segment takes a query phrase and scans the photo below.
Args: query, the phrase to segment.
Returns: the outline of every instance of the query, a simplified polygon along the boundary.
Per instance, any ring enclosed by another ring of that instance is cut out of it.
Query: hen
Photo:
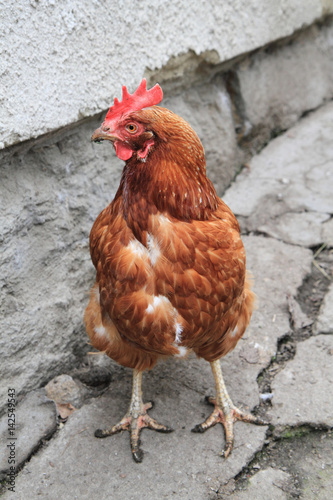
[[[90,234],[90,249],[97,276],[85,314],[85,324],[92,345],[120,364],[133,369],[133,389],[129,410],[120,422],[107,430],[96,430],[95,437],[104,437],[129,429],[133,458],[139,462],[144,455],[140,447],[140,429],[147,427],[162,432],[171,432],[170,428],[156,422],[147,412],[151,404],[143,404],[141,386],[142,372],[151,369],[160,358],[170,356],[185,357],[192,352],[210,362],[216,383],[216,399],[208,398],[216,408],[205,421],[192,430],[200,433],[219,422],[225,427],[226,443],[223,455],[227,458],[233,447],[233,422],[240,420],[263,425],[260,419],[244,413],[234,406],[224,384],[219,359],[233,349],[244,333],[252,313],[254,297],[246,277],[245,251],[241,240],[238,222],[232,212],[217,195],[212,183],[206,176],[205,155],[199,138],[187,122],[169,110],[156,106],[162,100],[163,94],[159,84],[148,90],[143,80],[132,96],[124,86],[122,102],[115,100],[102,125],[92,136],[93,141],[109,140],[113,143],[118,157],[126,162],[118,190],[113,201],[96,219]]]

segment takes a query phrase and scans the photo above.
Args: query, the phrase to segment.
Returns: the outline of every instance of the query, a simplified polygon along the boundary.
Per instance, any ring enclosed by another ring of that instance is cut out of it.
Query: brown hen
[[[97,276],[85,314],[85,323],[92,345],[120,364],[133,369],[133,391],[129,409],[121,422],[107,430],[96,430],[96,437],[105,437],[126,429],[130,431],[133,459],[142,461],[139,434],[144,426],[162,432],[171,432],[170,428],[158,423],[146,413],[152,404],[143,404],[141,388],[142,371],[151,369],[160,358],[169,356],[186,357],[191,351],[211,363],[216,385],[216,399],[208,398],[216,407],[205,422],[192,430],[200,433],[219,422],[224,426],[226,435],[225,458],[231,452],[233,444],[233,422],[238,419],[258,424],[264,423],[254,416],[243,413],[233,405],[224,385],[219,359],[232,350],[244,333],[252,313],[254,297],[246,277],[246,260],[237,220],[229,208],[219,198],[206,173],[204,150],[198,137],[188,123],[169,110],[156,106],[162,99],[162,89],[157,85],[147,92],[145,79],[132,96],[124,86],[122,103],[116,99],[101,127],[92,136],[92,141],[111,140],[119,157],[126,162],[118,191],[113,201],[96,219],[90,234],[90,249]]]

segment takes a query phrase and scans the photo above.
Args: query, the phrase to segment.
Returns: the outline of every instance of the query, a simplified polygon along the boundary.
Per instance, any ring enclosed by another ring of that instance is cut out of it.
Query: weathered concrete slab
[[[292,426],[305,424],[333,426],[333,401],[331,396],[333,380],[333,337],[329,335],[319,335],[298,343],[295,358],[287,363],[286,367],[276,376],[272,384],[273,398],[273,408],[269,413],[272,418],[272,423],[277,426]]]
[[[276,354],[277,340],[288,333],[290,327],[287,294],[296,295],[296,291],[311,268],[312,254],[309,250],[298,247],[291,246],[271,238],[248,236],[243,238],[247,254],[247,264],[254,277],[254,290],[257,296],[257,309],[254,313],[249,327],[234,352],[224,358],[221,365],[225,368],[225,377],[231,390],[231,395],[238,399],[234,404],[245,403],[252,406],[258,405],[256,380],[259,374],[270,362],[272,358]]]
[[[55,404],[45,396],[44,389],[35,391],[29,393],[22,402],[20,402],[14,410],[13,428],[9,426],[7,413],[0,421],[0,441],[1,445],[0,460],[0,480],[3,480],[12,465],[16,470],[28,459],[41,443],[43,439],[49,438],[55,431],[57,427],[56,410]],[[9,457],[14,461],[7,462]]]
[[[312,449],[305,453],[300,453],[296,460],[297,466],[301,480],[301,494],[300,498],[306,500],[331,500],[333,488],[333,458],[332,435],[327,434],[323,434],[320,439],[316,441],[310,440],[310,445]]]
[[[291,476],[287,473],[278,469],[268,468],[268,469],[260,471],[250,478],[247,488],[243,491],[237,491],[228,496],[231,500],[256,500],[260,499],[279,500],[286,500],[289,498],[288,494],[289,484],[291,480]]]
[[[121,166],[113,156],[113,148],[96,148],[90,141],[91,130],[100,123],[97,119],[89,124],[85,124],[54,142],[33,149],[22,156],[18,155],[0,165],[1,176],[0,191],[0,239],[1,249],[0,272],[0,305],[1,327],[0,349],[1,353],[0,376],[2,381],[0,389],[0,407],[5,400],[7,387],[14,385],[18,394],[46,384],[52,378],[76,363],[77,358],[88,349],[82,321],[83,312],[89,288],[94,279],[94,273],[89,253],[88,242],[89,231],[96,216],[110,201],[119,181]],[[113,165],[112,171],[107,167]]]
[[[312,212],[292,213],[285,213],[276,219],[271,219],[269,220],[258,228],[260,232],[265,233],[272,237],[276,238],[289,243],[300,245],[307,247],[318,245],[323,242],[322,224],[330,219],[330,214]]]
[[[330,103],[305,118],[287,132],[274,140],[249,162],[249,168],[241,173],[223,198],[241,220],[242,226],[248,230],[265,230],[267,226],[267,233],[291,243],[307,245],[311,241],[319,242],[320,238],[318,228],[327,221],[328,215],[333,213],[332,185],[333,181],[333,144],[331,139],[333,132],[333,104]],[[307,212],[300,225],[299,219]],[[315,227],[315,220],[319,227]]]

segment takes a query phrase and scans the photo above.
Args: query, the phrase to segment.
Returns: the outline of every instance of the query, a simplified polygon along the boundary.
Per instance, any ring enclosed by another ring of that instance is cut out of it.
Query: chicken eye
[[[136,124],[132,123],[128,123],[130,124],[127,124],[125,128],[127,128],[125,129],[131,133],[135,133],[136,132],[138,128]]]

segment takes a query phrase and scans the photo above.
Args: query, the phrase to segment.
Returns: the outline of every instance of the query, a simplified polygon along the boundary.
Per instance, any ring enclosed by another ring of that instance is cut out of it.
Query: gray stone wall
[[[109,144],[97,145],[90,142],[91,133],[100,125],[104,115],[103,113],[80,124],[60,131],[49,137],[43,137],[2,151],[0,169],[0,241],[1,249],[0,272],[0,333],[0,407],[5,401],[7,388],[14,386],[19,394],[44,384],[57,374],[67,372],[79,363],[85,353],[90,350],[83,325],[83,313],[94,277],[94,271],[90,260],[88,244],[89,231],[97,215],[111,200],[118,186],[123,163],[116,158]],[[294,123],[303,113],[320,105],[333,97],[333,22],[329,19],[307,29],[295,38],[254,52],[227,67],[213,64],[195,69],[195,78],[190,86],[178,76],[167,81],[164,105],[187,119],[198,133],[205,147],[209,174],[221,195],[250,155],[264,144],[271,134]]]

